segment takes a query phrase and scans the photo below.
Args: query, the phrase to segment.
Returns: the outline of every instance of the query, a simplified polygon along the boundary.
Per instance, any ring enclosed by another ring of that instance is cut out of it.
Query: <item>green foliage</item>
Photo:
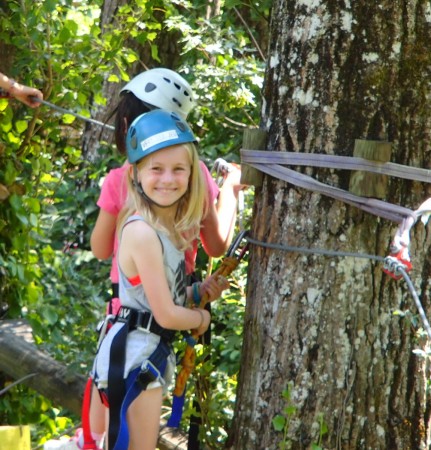
[[[120,7],[112,23],[100,28],[100,10],[104,1],[40,0],[6,0],[0,8],[0,50],[11,55],[10,63],[0,69],[25,84],[43,89],[45,98],[59,107],[91,118],[93,108],[113,109],[112,100],[102,96],[102,82],[123,83],[128,80],[142,53],[135,50],[138,43],[143,54],[151,55],[151,68],[160,65],[163,49],[159,47],[160,38],[167,33],[180,37],[181,48],[176,69],[187,77],[197,94],[198,105],[189,119],[200,141],[203,158],[210,168],[217,157],[238,162],[243,128],[258,124],[264,63],[247,29],[231,8],[246,8],[248,21],[257,22],[268,16],[269,2],[227,2],[219,16],[203,19],[208,3],[201,1],[136,0]],[[87,373],[90,368],[96,344],[95,324],[104,313],[105,301],[109,295],[109,262],[101,263],[91,256],[89,238],[97,213],[98,182],[110,167],[122,164],[110,147],[101,142],[100,159],[90,163],[83,152],[80,138],[85,125],[71,114],[61,114],[45,106],[32,110],[14,100],[0,99],[0,301],[9,307],[8,318],[24,317],[31,322],[36,343],[75,372]],[[232,291],[223,301],[214,305],[213,344],[203,348],[195,385],[190,388],[200,394],[204,379],[210,393],[201,404],[204,417],[203,438],[210,447],[219,448],[225,437],[233,409],[241,348],[246,262],[235,272]],[[34,441],[40,443],[80,420],[60,410],[31,390],[21,386],[12,389],[0,398],[1,423],[39,423],[33,431]],[[198,265],[204,275],[207,262],[201,251]],[[194,409],[192,404],[184,414],[189,417]]]
[[[283,390],[282,395],[285,405],[281,414],[277,414],[272,420],[272,424],[275,431],[283,433],[278,445],[279,450],[285,450],[294,448],[288,436],[289,428],[291,423],[296,417],[298,413],[298,409],[292,398],[292,392],[294,387],[293,382],[289,382],[285,390]],[[318,434],[318,443],[311,443],[310,450],[323,450],[322,443],[323,436],[327,434],[328,430],[327,426],[324,420],[324,417],[322,413],[318,413],[316,417],[319,429]]]

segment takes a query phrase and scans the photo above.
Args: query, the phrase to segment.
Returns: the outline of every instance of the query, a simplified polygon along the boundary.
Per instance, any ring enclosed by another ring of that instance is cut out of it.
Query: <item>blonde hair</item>
[[[173,226],[173,236],[159,221],[152,208],[152,203],[138,193],[137,189],[134,185],[133,173],[131,169],[127,171],[127,197],[126,202],[118,217],[117,224],[117,233],[121,233],[122,228],[129,217],[136,213],[140,214],[148,224],[157,230],[164,232],[176,242],[180,250],[184,250],[190,247],[193,241],[199,234],[202,218],[206,215],[208,203],[207,198],[207,191],[199,163],[199,159],[196,147],[193,143],[178,144],[186,148],[189,158],[191,166],[191,170],[187,192],[183,196],[178,202],[178,206],[176,215]],[[137,162],[137,171],[143,166],[151,154]]]

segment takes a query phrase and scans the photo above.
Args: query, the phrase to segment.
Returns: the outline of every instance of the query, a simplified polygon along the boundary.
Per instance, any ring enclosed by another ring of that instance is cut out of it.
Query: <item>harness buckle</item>
[[[97,346],[98,350],[107,332],[112,324],[114,323],[115,315],[109,314],[111,315],[107,315],[101,322],[100,321],[97,327],[97,331],[99,332],[99,336]]]
[[[148,318],[148,313],[143,311],[138,311],[137,314],[137,319],[136,323],[137,323],[136,329],[143,332],[148,333],[150,333],[153,320],[153,314],[149,314],[149,318],[147,323],[145,327],[141,325],[143,325],[143,321],[146,314]]]
[[[136,380],[142,389],[146,390],[148,385],[152,382],[158,381],[163,387],[166,383],[157,367],[149,360],[147,359],[142,365],[139,373]]]

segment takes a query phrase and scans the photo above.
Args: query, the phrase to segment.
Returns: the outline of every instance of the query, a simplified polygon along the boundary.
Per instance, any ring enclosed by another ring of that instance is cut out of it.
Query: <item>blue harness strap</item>
[[[170,353],[170,346],[161,340],[157,348],[148,359],[143,364],[141,368],[137,368],[131,371],[126,381],[126,393],[122,405],[120,415],[120,425],[117,439],[113,450],[127,450],[129,445],[129,432],[127,422],[127,411],[130,405],[142,391],[146,389],[149,383],[158,380],[163,384],[165,383],[162,377],[166,369],[167,363],[167,358]]]
[[[171,416],[169,418],[167,422],[167,426],[169,427],[178,428],[180,424],[183,412],[183,410],[185,399],[185,393],[186,389],[184,389],[183,395],[179,396],[174,395],[173,397],[172,408]]]

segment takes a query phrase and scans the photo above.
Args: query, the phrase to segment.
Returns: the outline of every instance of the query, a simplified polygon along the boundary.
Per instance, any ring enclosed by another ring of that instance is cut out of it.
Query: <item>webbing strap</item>
[[[413,210],[376,199],[357,196],[341,189],[324,184],[308,176],[282,166],[275,164],[269,165],[254,163],[250,165],[263,172],[299,187],[321,193],[335,199],[352,205],[377,216],[399,223],[403,221],[405,217],[412,216],[416,216]]]
[[[83,449],[88,450],[94,450],[98,448],[96,443],[91,434],[90,421],[89,415],[90,411],[91,397],[93,382],[92,378],[90,376],[87,381],[84,393],[82,408],[82,428],[84,443]]]
[[[115,436],[116,440],[114,445],[113,450],[127,450],[129,445],[129,435],[127,423],[127,411],[130,405],[133,401],[139,394],[142,390],[136,381],[138,375],[141,369],[138,367],[130,373],[126,381],[126,393],[120,409],[120,418],[119,422],[120,424],[117,436]],[[109,446],[111,447],[111,443]]]
[[[127,450],[129,445],[129,433],[127,421],[127,411],[130,405],[143,390],[142,384],[139,380],[139,376],[141,373],[141,367],[138,367],[129,373],[125,383],[125,394],[120,407],[118,432],[115,438],[113,450]],[[167,364],[167,357],[170,353],[170,346],[162,340],[148,359],[158,370],[163,377]],[[108,445],[111,447],[111,440]]]
[[[125,394],[125,389],[124,374],[126,341],[129,329],[127,321],[117,333],[112,340],[110,351],[110,360],[108,372],[108,389],[109,411],[108,447],[108,450],[112,450],[120,429],[120,418],[121,408]]]
[[[257,163],[305,166],[350,170],[360,170],[423,182],[431,183],[431,170],[387,162],[385,163],[357,157],[311,153],[256,150],[251,150],[241,149],[241,161],[248,164]]]
[[[184,390],[181,396],[174,395],[173,397],[172,408],[171,416],[169,418],[167,422],[167,426],[169,427],[178,428],[180,424],[183,412],[183,410],[185,399],[185,390]]]

